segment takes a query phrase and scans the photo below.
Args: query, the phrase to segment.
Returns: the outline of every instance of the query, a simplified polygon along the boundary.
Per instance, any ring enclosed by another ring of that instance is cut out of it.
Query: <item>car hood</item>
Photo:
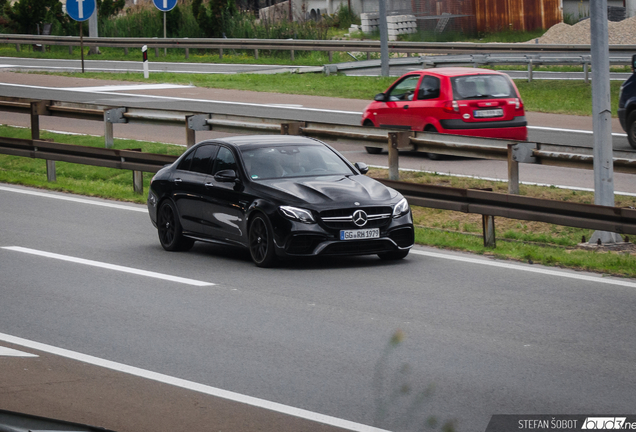
[[[268,180],[261,183],[272,189],[290,195],[297,199],[313,205],[336,203],[340,205],[357,202],[367,205],[389,204],[389,200],[397,196],[397,191],[387,187],[373,179],[363,175],[352,175],[350,176],[323,176]]]

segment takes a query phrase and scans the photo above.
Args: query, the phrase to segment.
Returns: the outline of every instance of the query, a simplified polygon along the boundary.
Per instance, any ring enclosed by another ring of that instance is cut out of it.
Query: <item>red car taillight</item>
[[[447,112],[459,112],[459,106],[457,101],[453,100],[454,101],[446,101],[444,105],[443,110]]]

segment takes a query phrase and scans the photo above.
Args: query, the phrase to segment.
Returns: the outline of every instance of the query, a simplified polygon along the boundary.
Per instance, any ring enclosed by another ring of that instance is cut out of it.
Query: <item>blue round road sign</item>
[[[161,11],[162,11],[166,12],[171,10],[176,6],[177,2],[177,0],[153,0],[154,5]]]
[[[67,0],[66,5],[67,14],[75,21],[84,21],[88,20],[95,10],[96,6],[96,0]]]

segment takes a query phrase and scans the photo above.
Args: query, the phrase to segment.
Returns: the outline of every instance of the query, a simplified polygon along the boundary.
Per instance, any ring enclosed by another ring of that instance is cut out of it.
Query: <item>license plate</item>
[[[380,231],[378,227],[373,229],[351,230],[340,230],[340,240],[352,240],[365,239],[380,238]]]
[[[473,114],[475,118],[483,118],[502,117],[503,115],[503,109],[491,109],[487,110],[475,110]]]

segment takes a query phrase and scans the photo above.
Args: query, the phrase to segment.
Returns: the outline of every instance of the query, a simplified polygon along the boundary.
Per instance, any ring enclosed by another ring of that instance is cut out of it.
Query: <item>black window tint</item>
[[[179,170],[186,170],[186,171],[190,170],[192,159],[193,159],[194,151],[190,151],[180,163],[178,167]]]
[[[238,171],[236,162],[233,154],[229,149],[224,147],[220,147],[220,148],[215,161],[214,168],[212,173],[215,174],[220,171],[225,170],[233,170],[236,172]]]
[[[193,158],[190,170],[196,172],[207,174],[210,173],[211,166],[211,162],[217,150],[217,146],[211,145],[207,145],[197,148]]]
[[[419,91],[418,96],[419,100],[427,99],[431,99],[438,98],[440,94],[440,79],[436,77],[426,75],[422,80]]]

